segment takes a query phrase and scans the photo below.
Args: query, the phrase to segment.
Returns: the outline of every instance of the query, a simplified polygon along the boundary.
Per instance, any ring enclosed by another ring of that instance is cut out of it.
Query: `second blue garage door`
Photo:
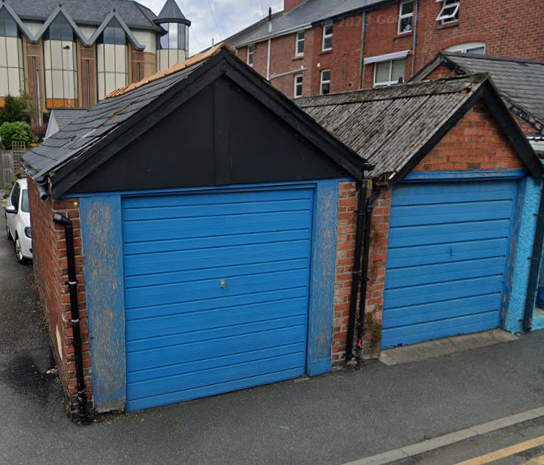
[[[305,374],[313,200],[313,191],[308,189],[143,197],[125,199],[123,203],[123,230],[125,254],[125,279],[127,358],[127,409],[135,410],[207,396],[297,377]]]
[[[383,320],[383,349],[496,328],[500,325],[502,300],[510,248],[510,243],[518,183],[513,181],[443,183],[437,184],[406,184],[393,190]]]

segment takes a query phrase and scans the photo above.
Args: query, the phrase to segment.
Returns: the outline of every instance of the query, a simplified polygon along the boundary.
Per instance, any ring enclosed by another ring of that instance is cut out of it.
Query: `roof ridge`
[[[453,57],[466,58],[485,61],[497,61],[517,63],[528,64],[534,64],[544,66],[544,63],[536,60],[531,60],[520,58],[497,56],[474,54],[458,52],[448,52],[444,51],[440,53],[446,57]]]
[[[368,89],[362,89],[351,91],[347,91],[338,93],[297,99],[297,104],[300,106],[306,101],[326,100],[332,97],[339,97],[353,95],[362,95],[374,93],[378,94],[383,93],[392,92],[393,90],[417,87],[433,87],[440,82],[444,82],[467,81],[467,85],[464,89],[452,90],[446,90],[438,92],[422,92],[418,94],[402,95],[369,99],[366,101],[384,101],[396,99],[411,98],[419,96],[423,97],[426,96],[440,94],[440,95],[455,94],[459,93],[466,89],[471,84],[481,84],[490,79],[489,73],[478,73],[477,74],[449,77],[441,78],[429,81],[408,82],[403,84],[387,87]],[[335,105],[352,104],[355,102],[344,102],[332,103]],[[320,105],[316,102],[313,106],[327,106],[332,104],[330,103]]]
[[[183,63],[176,64],[166,70],[160,71],[147,78],[115,90],[106,96],[106,99],[117,97],[125,94],[131,91],[141,87],[147,84],[163,78],[179,72],[196,65],[214,56],[222,50],[226,50],[233,54],[235,53],[234,49],[224,42],[217,45],[192,56]]]

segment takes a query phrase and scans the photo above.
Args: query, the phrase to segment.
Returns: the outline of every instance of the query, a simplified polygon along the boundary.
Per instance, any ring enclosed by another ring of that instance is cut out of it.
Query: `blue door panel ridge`
[[[310,189],[287,189],[278,190],[247,191],[128,197],[123,200],[123,225],[126,323],[127,381],[127,409],[133,411],[232,391],[299,377],[306,373],[306,363],[314,190]]]
[[[502,303],[510,251],[510,242],[518,190],[518,180],[500,181],[405,184],[394,189],[392,202],[384,304],[382,349],[497,328],[500,324]]]

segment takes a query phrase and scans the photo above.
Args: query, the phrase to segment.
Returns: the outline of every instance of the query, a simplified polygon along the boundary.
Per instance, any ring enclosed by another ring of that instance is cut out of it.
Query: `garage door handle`
[[[227,286],[227,284],[226,280],[222,280],[221,279],[220,284],[221,289],[226,290]]]

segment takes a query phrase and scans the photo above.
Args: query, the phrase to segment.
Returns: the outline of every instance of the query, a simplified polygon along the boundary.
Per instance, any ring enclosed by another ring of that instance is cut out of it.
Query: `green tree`
[[[16,122],[20,121],[29,122],[34,112],[33,103],[31,98],[28,93],[22,92],[20,97],[15,97],[8,95],[5,99],[4,108],[0,112],[0,124],[7,122]]]
[[[0,137],[4,146],[8,149],[12,149],[13,142],[25,142],[26,147],[29,147],[32,142],[34,137],[30,125],[25,122],[17,121],[19,122],[4,122],[0,127]]]

